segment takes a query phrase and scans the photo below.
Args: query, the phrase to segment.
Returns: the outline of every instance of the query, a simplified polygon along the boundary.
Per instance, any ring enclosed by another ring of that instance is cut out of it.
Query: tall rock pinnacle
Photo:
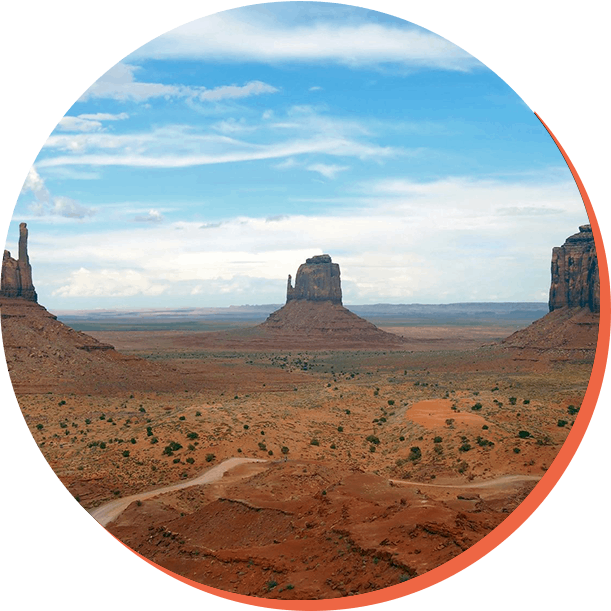
[[[302,300],[322,302],[327,301],[342,305],[342,299],[339,264],[332,263],[331,256],[324,254],[306,259],[306,263],[301,265],[298,269],[295,280],[295,287],[291,283],[292,278],[289,274],[287,286],[287,302],[294,300]]]
[[[586,307],[596,313],[600,312],[600,284],[598,263],[592,230],[590,225],[579,226],[579,232],[567,238],[563,246],[554,248],[552,252],[551,275],[551,283],[549,299],[549,306],[550,312],[564,307]]]
[[[18,260],[12,258],[9,251],[5,250],[3,255],[0,291],[0,297],[11,297],[22,298],[31,301],[37,301],[37,295],[33,285],[32,276],[32,271],[28,256],[27,247],[28,232],[26,223],[20,223],[19,249]]]

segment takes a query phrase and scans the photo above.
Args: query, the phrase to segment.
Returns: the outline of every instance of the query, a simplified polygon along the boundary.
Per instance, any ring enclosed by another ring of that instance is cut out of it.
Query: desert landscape
[[[12,382],[26,421],[43,455],[78,503],[127,546],[169,570],[214,588],[264,598],[307,600],[355,595],[395,585],[423,574],[458,555],[492,531],[526,498],[558,454],[578,414],[589,379],[597,343],[601,291],[591,227],[585,225],[552,252],[549,313],[541,317],[533,305],[487,306],[504,316],[458,316],[459,307],[440,313],[432,307],[410,315],[407,308],[369,321],[343,306],[340,268],[328,254],[309,257],[287,284],[286,304],[242,318],[222,309],[206,322],[147,319],[144,329],[119,317],[77,314],[69,326],[38,304],[27,249],[27,227],[21,224],[18,260],[4,252],[0,301],[4,347]]]

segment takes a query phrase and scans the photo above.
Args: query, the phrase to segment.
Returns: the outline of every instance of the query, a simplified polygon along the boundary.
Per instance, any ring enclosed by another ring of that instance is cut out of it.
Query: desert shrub
[[[250,429],[249,428],[249,425],[245,424],[244,426],[243,424],[243,429],[246,430]]]
[[[433,439],[434,443],[441,443],[443,441],[442,438],[443,437],[437,436]]]
[[[415,461],[420,459],[422,455],[421,449],[417,446],[414,446],[410,448],[410,453],[408,457],[411,461]]]
[[[569,415],[575,415],[579,413],[580,409],[579,407],[575,407],[574,405],[569,405],[567,408],[567,413],[568,411]]]
[[[480,436],[477,437],[477,442],[479,446],[484,447],[493,447],[494,443]]]
[[[61,400],[58,404],[58,406],[61,406],[66,405],[66,401],[65,400]]]
[[[193,457],[188,457],[186,460],[186,462],[190,464],[194,464],[195,461]]]
[[[128,456],[129,458],[130,454],[129,450],[125,450],[122,452],[122,456],[127,458]]]
[[[338,426],[338,432],[343,432],[344,428],[343,426]]]
[[[366,437],[366,441],[368,441],[373,444],[378,445],[380,442],[379,438],[373,435],[370,435]]]
[[[186,418],[185,416],[181,416],[180,415],[179,420],[183,421],[187,419]]]
[[[166,455],[170,456],[175,452],[181,449],[182,449],[182,445],[177,442],[173,441],[171,441],[164,449],[163,454]]]
[[[350,415],[351,411],[348,409],[346,409],[345,412],[347,415]]]
[[[193,440],[198,438],[199,437],[198,433],[192,431],[192,432],[187,433],[187,438]]]
[[[559,427],[564,427],[569,423],[565,420],[560,420],[562,419],[558,420],[557,425]]]
[[[395,404],[395,400],[390,399],[389,401],[388,399],[388,405],[391,406]]]
[[[41,425],[40,423],[36,425],[36,427],[38,430],[42,430],[44,428],[42,424]]]
[[[175,458],[174,460],[173,458],[173,463],[176,464],[180,463],[180,458]]]
[[[483,407],[481,403],[478,402],[474,404],[471,409],[474,411],[478,411],[482,409],[482,407]]]
[[[268,591],[270,591],[276,587],[277,587],[278,583],[274,580],[271,580],[267,582],[267,587]]]
[[[524,430],[520,430],[518,433],[518,436],[523,439],[529,438],[531,435],[528,431]]]
[[[149,426],[146,428],[147,436],[153,436],[152,428],[153,427]]]
[[[405,437],[404,436],[400,436],[399,439],[399,441],[405,441]]]
[[[490,392],[494,392],[499,390],[499,388],[500,387],[496,386],[490,390],[492,391]]]
[[[99,445],[100,449],[105,449],[107,444],[105,443],[107,442],[100,442]]]
[[[376,446],[374,445],[370,445],[369,450],[372,453],[376,451]]]
[[[158,438],[155,436],[154,436],[150,439],[150,443],[153,444],[159,443],[158,442]]]
[[[447,426],[452,426],[454,422],[454,419],[447,419],[446,418],[445,423]]]
[[[63,422],[60,422],[60,428],[64,429],[68,427],[67,423]]]
[[[211,453],[208,453],[205,458],[206,462],[211,462],[215,460],[215,454]]]
[[[336,444],[334,443],[333,442],[330,446],[331,449],[336,449]]]
[[[434,448],[435,453],[439,455],[443,454],[443,449],[441,445],[435,445]]]
[[[268,453],[269,456],[272,456],[273,455],[273,451],[271,450],[269,450]]]
[[[387,422],[387,421],[386,417],[381,417],[379,420],[379,422],[383,423]]]
[[[135,438],[131,438],[130,441],[130,443],[135,444],[137,443],[137,440]]]
[[[261,433],[261,435],[265,435],[265,431],[263,430],[259,433]]]
[[[145,408],[141,406],[140,405],[139,412],[144,413],[146,412]]]
[[[201,411],[196,411],[195,415],[196,417],[200,417],[202,415]]]
[[[483,425],[482,428],[484,430],[488,430],[489,428],[489,426],[487,425]]]
[[[375,389],[373,393],[374,396],[378,396],[379,394],[379,390],[377,389]]]
[[[289,448],[286,446],[282,446],[281,448],[281,452],[283,455],[287,455],[289,452]]]
[[[259,449],[263,451],[266,451],[267,449],[266,444],[263,442],[259,442],[258,445]]]
[[[514,453],[519,454],[521,452],[520,448],[516,447],[514,447],[513,450]]]
[[[517,402],[517,398],[515,397],[509,397],[509,401],[511,405],[516,405]]]
[[[466,452],[473,448],[472,447],[468,442],[464,442],[458,449],[462,452]]]
[[[528,399],[524,399],[523,402],[524,405],[526,405],[530,404],[530,400]]]
[[[91,420],[89,419],[85,419],[85,424],[89,425],[90,423],[91,425]]]
[[[315,446],[319,446],[320,444],[318,439],[314,438],[310,440],[310,445]]]

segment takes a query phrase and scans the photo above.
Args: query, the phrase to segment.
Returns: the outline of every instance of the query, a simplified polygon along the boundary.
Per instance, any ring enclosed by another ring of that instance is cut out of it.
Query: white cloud
[[[336,178],[337,174],[340,172],[348,170],[350,168],[347,166],[341,166],[330,164],[317,163],[317,164],[308,165],[307,169],[310,171],[316,172],[328,179],[332,179]]]
[[[64,116],[57,125],[57,129],[61,131],[76,132],[85,132],[98,131],[102,129],[102,123],[96,120],[84,119],[80,117],[70,116]]]
[[[98,271],[92,271],[82,267],[70,274],[68,283],[53,291],[53,296],[66,297],[128,297],[140,294],[150,296],[157,296],[167,290],[168,286],[153,282],[143,274],[132,269],[118,270],[103,269]]]
[[[140,68],[139,66],[123,63],[118,63],[92,85],[81,97],[79,101],[83,102],[93,98],[101,98],[125,101],[143,102],[155,98],[185,98],[211,102],[217,102],[227,99],[235,99],[268,93],[275,93],[279,89],[260,81],[251,81],[242,86],[234,85],[225,85],[210,89],[203,87],[193,87],[182,85],[172,85],[157,83],[143,82],[136,80],[135,75]]]
[[[129,114],[123,112],[118,114],[106,113],[82,114],[78,115],[79,118],[88,120],[99,121],[115,121],[124,120],[129,118]]]
[[[21,190],[21,194],[33,193],[35,200],[29,206],[31,212],[37,216],[44,216],[48,215],[82,219],[88,216],[92,216],[96,211],[92,208],[88,208],[67,197],[61,196],[51,197],[43,179],[39,174],[34,166],[32,166]]]
[[[154,223],[158,223],[163,222],[164,218],[160,211],[155,209],[151,209],[145,214],[135,215],[137,216],[133,219],[137,222]]]
[[[47,202],[49,199],[49,193],[42,178],[39,174],[34,166],[32,166],[29,171],[21,191],[22,194],[33,193],[37,201],[42,202]]]
[[[171,58],[240,61],[254,61],[272,63],[292,61],[305,62],[331,62],[355,67],[385,64],[397,64],[406,67],[468,71],[480,63],[463,50],[433,33],[408,25],[386,25],[374,23],[350,23],[341,25],[324,21],[302,26],[290,26],[279,22],[263,21],[252,12],[234,12],[223,13],[197,20],[171,31],[140,48],[133,56],[139,58],[173,59]]]
[[[312,92],[319,91],[323,89],[322,87],[318,86],[313,86],[309,88],[309,91]]]

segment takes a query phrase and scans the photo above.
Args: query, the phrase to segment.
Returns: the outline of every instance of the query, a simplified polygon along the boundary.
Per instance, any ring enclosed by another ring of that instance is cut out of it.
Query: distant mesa
[[[600,284],[598,262],[591,226],[587,224],[579,227],[579,232],[567,238],[563,246],[553,248],[552,254],[551,271],[552,278],[549,299],[549,306],[550,312],[564,307],[575,308],[586,308],[596,313],[600,313]]]
[[[331,348],[401,347],[404,343],[403,338],[384,331],[343,307],[339,264],[333,263],[328,253],[309,258],[298,269],[293,287],[289,274],[287,286],[287,300],[284,306],[270,315],[266,321],[257,327],[271,341],[275,341],[280,346]]]
[[[37,296],[32,279],[32,271],[28,256],[27,247],[28,232],[26,223],[21,223],[20,226],[18,260],[12,259],[11,254],[8,250],[4,250],[2,266],[0,290],[0,297],[15,298],[19,298],[37,302]]]

